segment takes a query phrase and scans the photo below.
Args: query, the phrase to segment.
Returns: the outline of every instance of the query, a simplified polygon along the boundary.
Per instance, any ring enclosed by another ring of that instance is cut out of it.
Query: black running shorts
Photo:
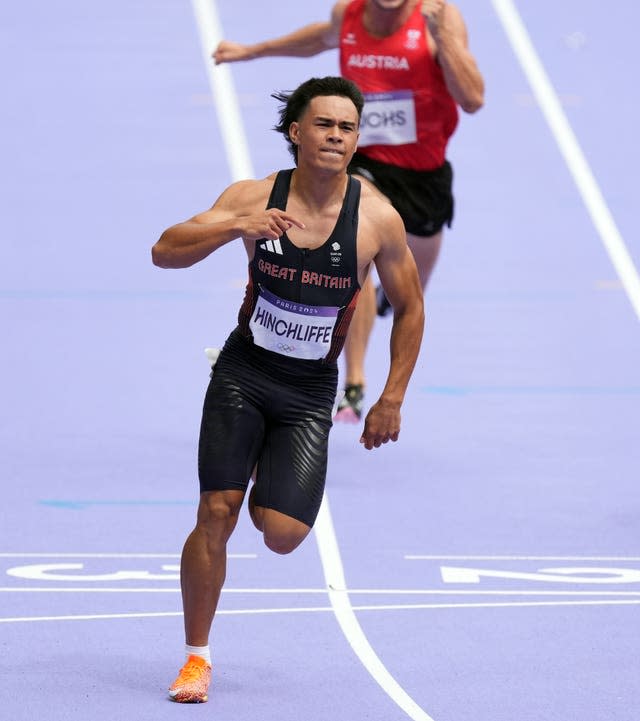
[[[362,176],[369,180],[386,196],[402,218],[407,232],[416,236],[429,237],[439,232],[445,224],[450,228],[454,213],[454,200],[452,191],[453,171],[451,164],[447,161],[440,167],[433,170],[419,171],[402,168],[368,158],[364,154],[356,152],[348,168],[350,173]]]
[[[199,445],[198,466],[201,492],[217,490],[246,490],[254,465],[259,464],[254,498],[256,505],[277,510],[312,527],[323,497],[327,463],[328,436],[332,425],[332,412],[337,386],[337,365],[285,357],[254,345],[236,329],[229,337],[214,367],[204,403]]]

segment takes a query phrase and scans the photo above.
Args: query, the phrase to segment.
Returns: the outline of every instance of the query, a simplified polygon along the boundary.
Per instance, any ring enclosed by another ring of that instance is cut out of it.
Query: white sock
[[[187,660],[190,655],[198,656],[202,658],[211,666],[211,660],[210,649],[209,645],[205,646],[191,646],[185,643],[185,660]]]

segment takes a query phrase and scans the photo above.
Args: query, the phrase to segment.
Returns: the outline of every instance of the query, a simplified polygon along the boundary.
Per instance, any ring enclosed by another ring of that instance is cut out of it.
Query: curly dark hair
[[[298,160],[298,147],[291,140],[289,136],[289,130],[291,123],[299,121],[312,99],[318,96],[339,96],[348,98],[353,102],[360,118],[364,103],[364,99],[360,90],[353,82],[337,76],[329,76],[321,78],[312,78],[304,82],[295,90],[291,92],[275,92],[270,96],[283,103],[279,110],[279,123],[272,128],[285,136],[296,165]]]

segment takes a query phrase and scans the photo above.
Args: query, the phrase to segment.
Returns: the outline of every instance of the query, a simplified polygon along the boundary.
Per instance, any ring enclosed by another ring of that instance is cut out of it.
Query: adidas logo
[[[275,240],[267,240],[263,243],[259,245],[260,248],[269,252],[274,253],[279,255],[283,255],[283,252],[279,238]]]

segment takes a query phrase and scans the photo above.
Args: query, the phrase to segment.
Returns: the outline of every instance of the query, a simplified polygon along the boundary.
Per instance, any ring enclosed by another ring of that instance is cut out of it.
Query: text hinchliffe
[[[333,323],[324,326],[314,325],[310,325],[303,322],[286,321],[276,316],[265,309],[256,307],[256,312],[253,321],[270,331],[281,337],[296,340],[300,342],[317,341],[321,343],[329,343],[331,339],[331,335],[333,328]]]

